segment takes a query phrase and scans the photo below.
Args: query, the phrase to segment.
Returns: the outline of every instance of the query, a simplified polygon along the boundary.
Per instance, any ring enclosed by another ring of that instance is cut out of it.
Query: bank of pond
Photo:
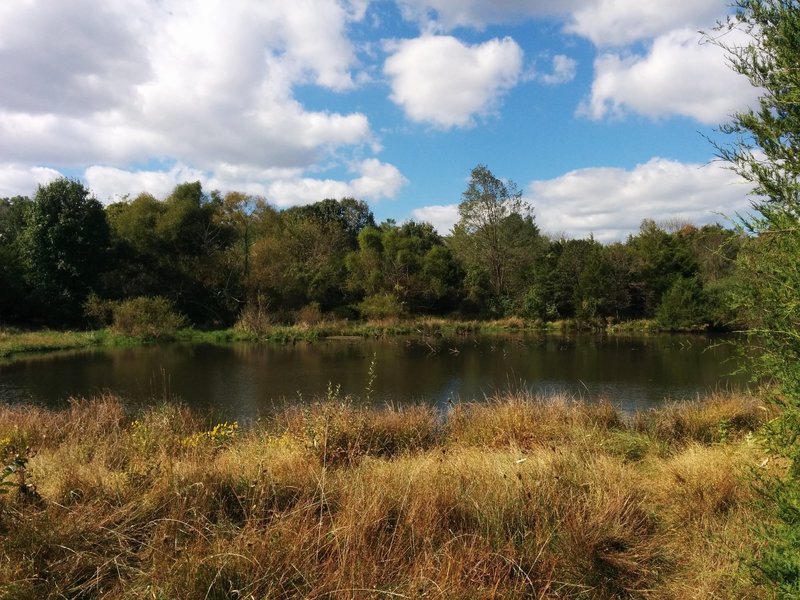
[[[113,394],[71,400],[61,410],[30,405],[0,405],[0,447],[7,468],[2,472],[0,596],[19,599],[66,598],[742,598],[766,597],[752,578],[747,564],[759,552],[753,525],[764,518],[754,495],[752,478],[775,467],[764,459],[756,431],[773,415],[755,397],[721,392],[699,400],[626,414],[607,402],[584,402],[565,394],[544,396],[521,392],[498,394],[478,402],[459,402],[445,408],[419,404],[375,409],[332,396],[289,407],[250,423],[212,421],[180,403],[170,402],[135,411]]]

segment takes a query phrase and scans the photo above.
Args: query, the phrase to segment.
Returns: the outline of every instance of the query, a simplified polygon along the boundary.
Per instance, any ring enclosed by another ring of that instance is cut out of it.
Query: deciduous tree
[[[108,266],[109,229],[103,207],[79,181],[61,178],[38,188],[28,214],[20,242],[28,280],[32,286],[37,300],[46,311],[47,320],[57,323],[74,322],[82,316],[82,306],[88,295],[94,289],[100,275]]]
[[[506,312],[525,287],[524,283],[534,260],[539,232],[533,220],[531,207],[522,199],[522,194],[513,182],[505,182],[495,177],[485,165],[479,165],[472,170],[470,180],[459,205],[459,220],[454,229],[452,244],[456,255],[463,264],[467,273],[467,284],[473,296],[479,296],[483,290],[487,292],[493,312],[499,313]]]

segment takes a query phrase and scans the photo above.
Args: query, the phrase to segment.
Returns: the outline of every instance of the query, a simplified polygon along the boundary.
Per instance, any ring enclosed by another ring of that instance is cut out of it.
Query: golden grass
[[[0,498],[0,598],[649,598],[655,599],[763,597],[739,564],[757,548],[750,526],[760,517],[748,482],[749,470],[760,461],[760,451],[751,434],[768,416],[751,397],[722,396],[626,418],[609,405],[509,394],[482,403],[458,405],[445,417],[423,406],[380,411],[334,402],[294,408],[245,429],[202,423],[182,406],[160,406],[133,418],[113,396],[73,401],[67,410],[55,412],[29,407],[0,407],[0,439],[7,461],[29,445],[27,468],[8,478],[10,492]]]

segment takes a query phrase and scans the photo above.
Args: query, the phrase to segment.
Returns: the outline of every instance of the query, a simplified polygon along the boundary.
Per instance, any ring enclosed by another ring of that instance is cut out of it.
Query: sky
[[[38,186],[62,175],[82,180],[104,204],[147,192],[163,198],[179,183],[200,180],[205,190],[242,191],[284,207],[349,196],[367,201],[378,220],[426,220],[446,235],[458,217],[457,207],[475,165],[486,165],[496,177],[515,182],[532,208],[537,223],[548,235],[618,241],[637,231],[642,220],[724,223],[749,206],[748,186],[716,159],[712,140],[724,140],[717,127],[754,103],[759,91],[729,68],[723,51],[702,36],[728,13],[726,0],[260,0],[6,0],[0,3],[0,196],[33,195]],[[740,33],[732,31],[724,41],[735,44]]]

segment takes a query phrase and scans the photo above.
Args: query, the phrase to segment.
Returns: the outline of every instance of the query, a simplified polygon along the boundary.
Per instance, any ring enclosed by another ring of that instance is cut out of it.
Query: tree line
[[[748,238],[721,225],[661,224],[648,220],[624,242],[602,244],[595,240],[544,236],[515,184],[496,178],[486,166],[475,167],[459,206],[459,220],[448,237],[440,235],[428,222],[376,222],[367,204],[354,198],[326,199],[313,204],[278,210],[261,198],[238,193],[205,192],[199,182],[180,184],[162,201],[147,193],[103,207],[79,181],[63,178],[39,187],[33,197],[0,198],[0,324],[79,326],[102,314],[102,303],[145,297],[165,299],[195,326],[224,328],[242,320],[279,323],[335,318],[396,318],[425,315],[455,315],[471,318],[520,317],[544,321],[570,319],[596,324],[637,319],[656,319],[664,328],[725,327],[735,321],[726,298],[736,274],[736,258]]]

